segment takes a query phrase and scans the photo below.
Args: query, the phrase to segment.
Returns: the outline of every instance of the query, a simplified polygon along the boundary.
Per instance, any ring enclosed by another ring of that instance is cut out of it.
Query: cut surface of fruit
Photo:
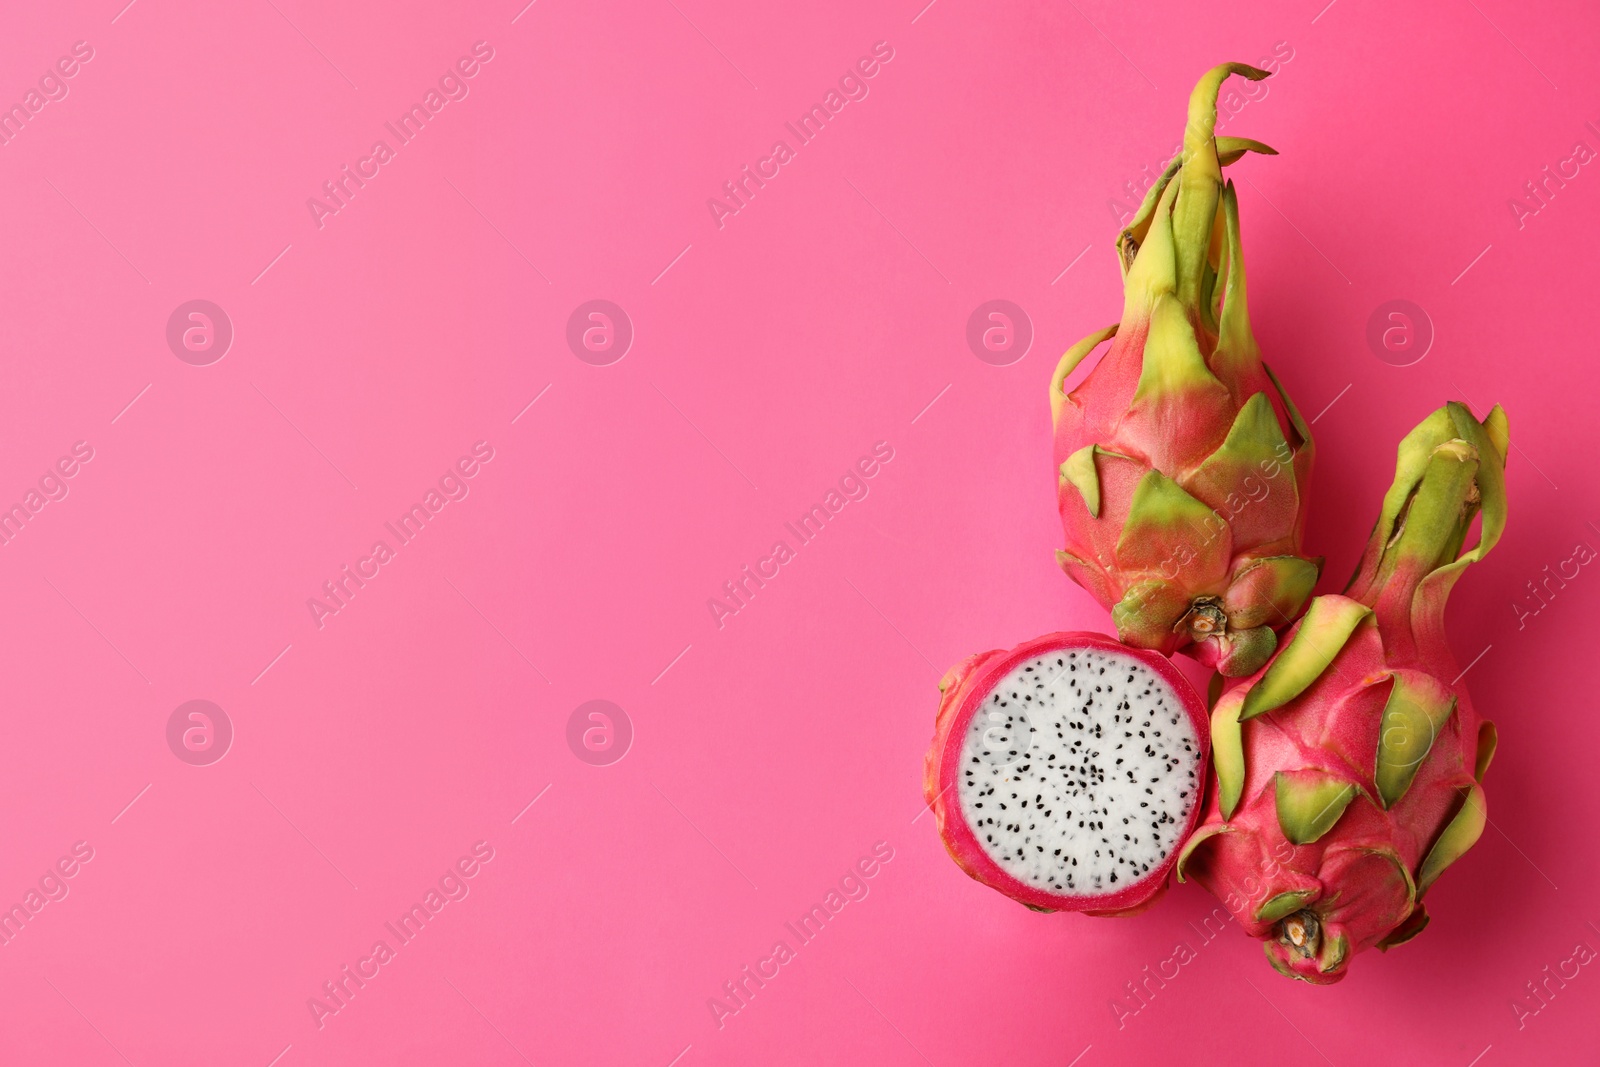
[[[1128,648],[1099,634],[1061,633],[1040,638],[1007,652],[973,657],[948,675],[924,785],[946,846],[970,875],[1033,908],[1114,913],[1140,907],[1163,889],[1178,848],[1198,818],[1209,741],[1203,700],[1172,664],[1159,654]]]

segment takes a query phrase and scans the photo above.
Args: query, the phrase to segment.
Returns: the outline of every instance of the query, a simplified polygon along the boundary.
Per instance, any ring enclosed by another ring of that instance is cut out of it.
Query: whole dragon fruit
[[[1218,88],[1229,74],[1261,80],[1268,72],[1240,64],[1224,64],[1205,74],[1192,93],[1182,152],[1167,168],[1117,242],[1126,291],[1122,321],[1079,342],[1061,359],[1050,384],[1060,511],[1067,545],[1057,556],[1066,573],[1111,610],[1122,641],[1169,655],[1181,648],[1228,676],[1244,676],[1258,669],[1276,647],[1276,632],[1294,619],[1318,578],[1321,562],[1301,552],[1313,448],[1309,429],[1261,358],[1249,325],[1236,193],[1220,171],[1248,151],[1276,154],[1258,141],[1214,136]],[[1088,354],[1109,338],[1114,343],[1081,384],[1068,394],[1065,380]]]
[[[1475,713],[1443,631],[1443,609],[1453,585],[1468,565],[1484,557],[1501,536],[1507,514],[1503,468],[1509,433],[1504,412],[1496,406],[1481,425],[1462,404],[1452,403],[1428,416],[1399,446],[1396,476],[1359,567],[1344,595],[1318,596],[1265,669],[1223,694],[1211,714],[1215,779],[1202,824],[1185,845],[1177,864],[1178,878],[1192,877],[1221,899],[1249,935],[1263,940],[1268,962],[1285,975],[1322,985],[1342,979],[1352,956],[1369,947],[1385,949],[1414,937],[1429,921],[1422,899],[1440,873],[1475,843],[1488,818],[1481,781],[1495,749],[1496,729]],[[1462,552],[1470,527],[1480,510],[1482,519],[1476,546]]]

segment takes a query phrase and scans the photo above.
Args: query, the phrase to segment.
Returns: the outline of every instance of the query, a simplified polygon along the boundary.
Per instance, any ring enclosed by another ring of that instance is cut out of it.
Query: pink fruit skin
[[[1105,635],[1091,632],[1058,632],[1032,639],[1008,651],[994,650],[970,656],[949,670],[939,684],[942,692],[933,741],[925,758],[924,795],[936,818],[941,839],[952,858],[970,877],[1034,909],[1082,911],[1092,915],[1122,916],[1135,914],[1153,904],[1167,886],[1176,852],[1138,881],[1113,894],[1084,897],[1059,896],[1027,886],[1001,869],[984,851],[961,813],[957,789],[961,743],[966,727],[996,683],[1021,662],[1058,649],[1097,649],[1137,658],[1175,689],[1199,740],[1199,765],[1204,768],[1210,755],[1205,703],[1186,678],[1163,656],[1128,647]],[[1179,840],[1186,838],[1199,820],[1202,804],[1193,804]]]

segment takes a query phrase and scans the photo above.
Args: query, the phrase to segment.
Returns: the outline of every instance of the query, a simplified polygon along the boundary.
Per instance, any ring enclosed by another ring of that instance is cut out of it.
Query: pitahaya
[[[1284,975],[1324,985],[1345,977],[1351,956],[1370,947],[1385,949],[1414,937],[1429,920],[1421,900],[1440,873],[1475,843],[1487,819],[1482,779],[1495,749],[1496,729],[1474,711],[1444,632],[1443,613],[1447,597],[1466,566],[1484,557],[1501,536],[1507,514],[1503,469],[1509,436],[1505,414],[1496,406],[1481,425],[1462,404],[1451,403],[1431,415],[1400,443],[1396,476],[1356,574],[1344,594],[1317,597],[1266,668],[1223,694],[1211,714],[1215,776],[1203,823],[1185,846],[1177,867],[1180,880],[1191,876],[1221,899],[1249,935],[1264,940],[1268,961]],[[1463,552],[1470,525],[1482,510],[1478,542]]]
[[[1292,622],[1318,578],[1321,561],[1301,552],[1313,448],[1309,429],[1261,358],[1249,325],[1236,193],[1219,169],[1250,151],[1276,154],[1258,141],[1214,136],[1217,89],[1230,73],[1258,80],[1268,73],[1242,64],[1224,64],[1205,74],[1192,93],[1182,153],[1167,168],[1118,242],[1126,292],[1122,321],[1079,342],[1062,357],[1050,385],[1060,510],[1067,542],[1057,558],[1066,573],[1110,609],[1123,642],[1169,654],[1182,648],[1228,677],[1248,675],[1266,661],[1276,645],[1276,632]],[[1108,338],[1113,345],[1080,385],[1067,394],[1065,380],[1087,355]]]
[[[948,852],[969,875],[1036,910],[1128,914],[1146,907],[1165,887],[1179,847],[1198,820],[1207,767],[1208,736],[1204,701],[1167,658],[1091,633],[1055,633],[1029,641],[1007,652],[991,651],[967,658],[944,676],[934,739],[926,758],[924,790]]]

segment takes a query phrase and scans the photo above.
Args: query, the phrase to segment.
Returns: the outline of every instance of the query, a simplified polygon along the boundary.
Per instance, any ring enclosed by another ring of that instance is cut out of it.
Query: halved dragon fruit
[[[1147,907],[1166,886],[1178,849],[1199,817],[1209,749],[1206,703],[1179,671],[1161,654],[1127,647],[1102,634],[1067,632],[1038,637],[1007,652],[995,650],[970,657],[945,674],[933,742],[926,758],[924,789],[948,852],[971,877],[1036,910],[1127,915]]]

